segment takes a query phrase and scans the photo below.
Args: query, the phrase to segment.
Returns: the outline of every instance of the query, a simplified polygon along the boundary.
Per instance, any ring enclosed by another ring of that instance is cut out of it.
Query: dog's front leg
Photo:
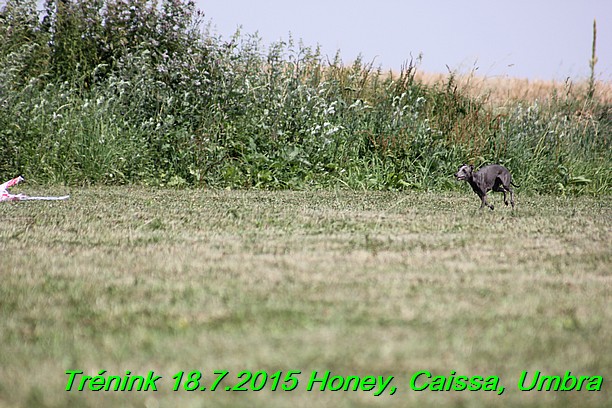
[[[486,198],[486,194],[479,194],[479,196],[481,200],[481,205],[479,209],[480,210],[481,210],[486,206],[490,207],[490,205],[487,201]]]
[[[482,203],[480,209],[482,209],[485,205],[489,207],[492,210],[494,210],[494,205],[489,203],[487,200],[486,194],[485,194],[481,197],[482,199]]]

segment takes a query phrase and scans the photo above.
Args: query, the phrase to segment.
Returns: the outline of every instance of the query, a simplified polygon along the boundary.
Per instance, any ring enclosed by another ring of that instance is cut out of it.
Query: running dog
[[[514,210],[514,201],[513,192],[511,185],[515,187],[520,187],[512,182],[512,177],[508,169],[503,166],[494,164],[486,166],[474,172],[472,165],[462,164],[455,175],[458,180],[466,180],[481,200],[480,210],[486,205],[492,210],[494,210],[494,205],[487,202],[487,191],[503,192],[504,196],[504,202],[507,207],[508,203],[506,192],[510,192],[510,204]]]

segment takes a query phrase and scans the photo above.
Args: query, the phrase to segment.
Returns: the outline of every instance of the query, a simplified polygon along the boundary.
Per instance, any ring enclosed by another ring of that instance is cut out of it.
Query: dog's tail
[[[516,185],[512,180],[510,184],[515,187],[518,188],[520,188],[520,185]]]

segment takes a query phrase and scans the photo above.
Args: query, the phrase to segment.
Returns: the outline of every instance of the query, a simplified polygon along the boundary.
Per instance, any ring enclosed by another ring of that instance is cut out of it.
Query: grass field
[[[154,190],[137,187],[104,187],[73,189],[70,201],[50,203],[32,202],[0,204],[0,406],[5,407],[338,406],[603,406],[612,403],[612,324],[611,292],[612,282],[612,216],[610,197],[559,198],[518,193],[518,208],[514,212],[502,205],[500,195],[493,195],[496,211],[478,211],[478,198],[466,188],[464,192],[444,194],[336,191],[280,192],[212,190]],[[150,370],[161,376],[157,391],[65,391],[70,369],[93,376],[106,369],[105,375],[146,375]],[[411,375],[424,369],[436,375],[497,376],[505,389],[503,395],[482,391],[417,392],[410,389]],[[520,392],[516,385],[523,370],[551,375],[598,375],[604,378],[601,392]],[[360,391],[305,391],[312,371],[334,375],[393,376],[394,395]],[[295,391],[271,391],[270,380],[261,392],[225,392],[224,387],[236,385],[241,370],[275,372],[301,371]],[[210,385],[215,370],[230,371],[216,392],[173,392],[173,375],[194,370],[203,372],[202,384]],[[45,189],[45,194],[64,193],[65,189]],[[30,185],[27,193],[43,193]]]

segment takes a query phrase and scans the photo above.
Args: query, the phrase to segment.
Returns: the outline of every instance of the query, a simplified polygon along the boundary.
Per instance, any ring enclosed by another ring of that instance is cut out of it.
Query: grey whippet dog
[[[480,198],[482,202],[480,208],[481,210],[486,204],[492,211],[494,208],[493,204],[488,203],[486,196],[488,191],[502,192],[504,195],[504,202],[507,207],[508,203],[506,192],[510,192],[510,203],[514,209],[514,201],[513,192],[511,185],[515,187],[520,187],[512,182],[512,177],[508,169],[500,165],[495,164],[486,166],[474,172],[472,165],[462,164],[455,175],[458,180],[464,180],[468,182],[474,191]]]

